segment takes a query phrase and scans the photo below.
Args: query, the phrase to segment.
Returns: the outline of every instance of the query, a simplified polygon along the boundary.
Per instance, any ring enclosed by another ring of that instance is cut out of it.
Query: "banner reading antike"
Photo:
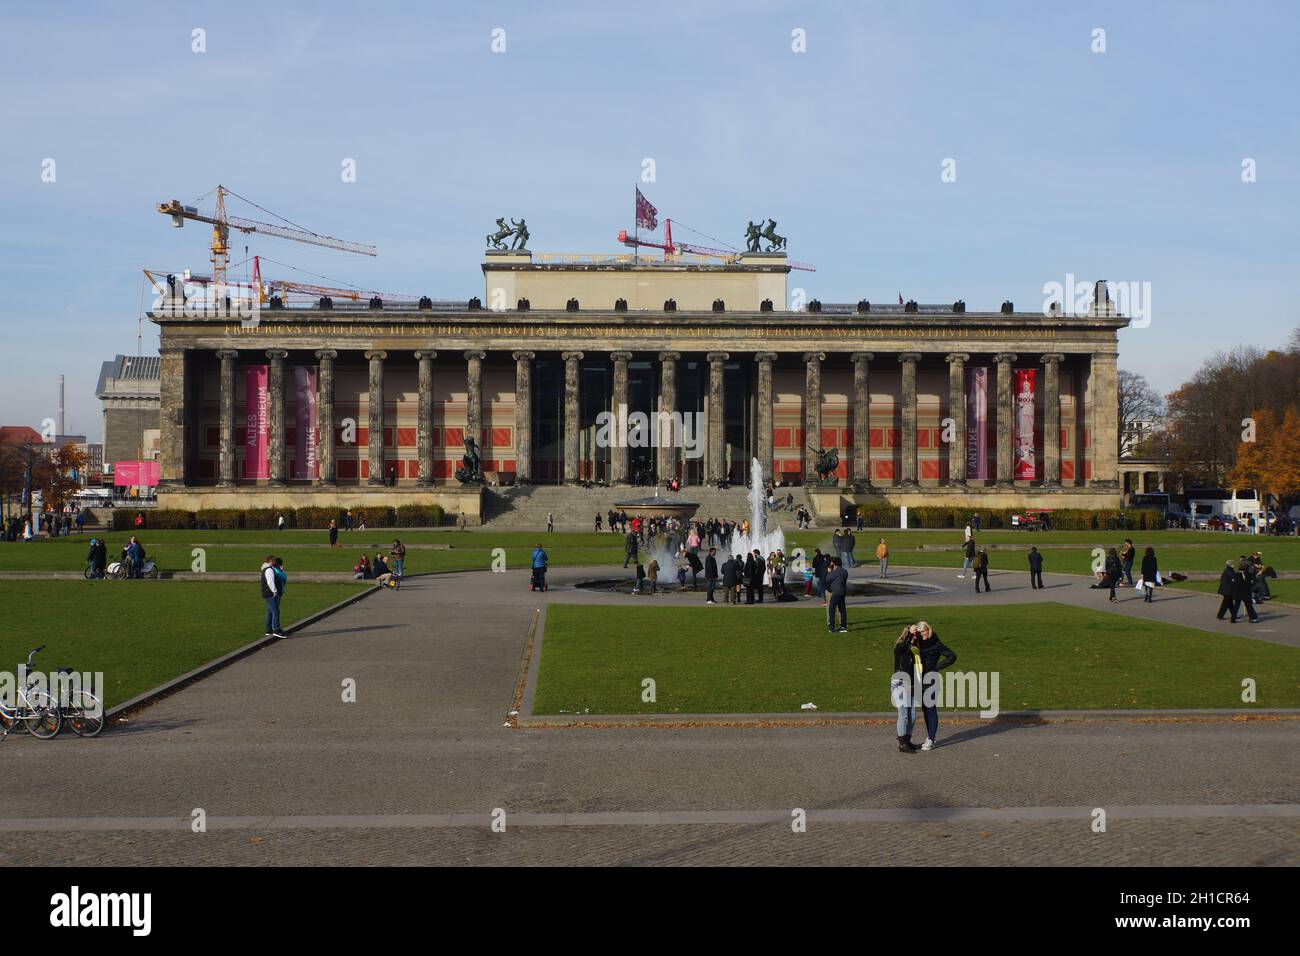
[[[988,411],[987,396],[989,367],[974,366],[967,369],[967,380],[966,477],[970,479],[988,479],[987,446],[987,433]]]
[[[293,478],[298,479],[315,479],[318,475],[317,367],[312,366],[300,366],[295,368],[295,457]]]

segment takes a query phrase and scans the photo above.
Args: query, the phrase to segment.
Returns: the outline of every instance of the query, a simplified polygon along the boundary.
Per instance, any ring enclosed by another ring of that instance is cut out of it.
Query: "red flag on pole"
[[[645,228],[652,231],[657,228],[657,210],[641,193],[638,186],[636,190],[636,228]]]

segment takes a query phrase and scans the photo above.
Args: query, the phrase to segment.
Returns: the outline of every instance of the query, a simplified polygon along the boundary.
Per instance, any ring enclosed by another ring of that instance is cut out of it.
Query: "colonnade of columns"
[[[1116,355],[1101,352],[1090,357],[1092,485],[1113,486],[1119,473],[1116,441],[1105,440],[1116,432],[1117,408],[1113,397],[1117,388]],[[710,483],[726,477],[725,406],[725,368],[731,353],[708,351],[707,422],[704,475]],[[1041,356],[1043,417],[1042,485],[1049,488],[1061,485],[1060,432],[1060,367],[1066,355],[1052,352]],[[896,483],[907,489],[919,485],[917,443],[917,374],[922,352],[893,353],[900,366],[901,467]],[[966,485],[966,366],[970,353],[948,353],[950,422],[945,422],[949,486]],[[1015,400],[1012,376],[1016,353],[1002,352],[992,356],[996,367],[996,485],[1013,485]],[[869,486],[872,465],[869,428],[870,370],[877,353],[853,352],[852,420],[853,424],[852,475],[856,483]],[[235,385],[238,351],[224,348],[215,352],[220,364],[218,487],[235,485]],[[321,435],[330,437],[318,443],[319,485],[336,484],[334,386],[337,349],[321,349],[314,353],[319,364],[317,416]],[[515,364],[515,450],[517,482],[532,481],[532,374],[535,351],[511,351]],[[364,351],[368,366],[368,484],[384,485],[384,373],[388,350]],[[286,350],[266,350],[269,368],[269,485],[281,485],[286,481],[284,379]],[[564,351],[563,481],[579,480],[580,366],[584,351]],[[814,479],[822,418],[822,369],[826,352],[803,352],[805,393],[803,467],[806,481]],[[433,483],[433,387],[435,350],[414,351],[418,366],[418,485]],[[756,455],[768,475],[773,465],[773,369],[779,353],[763,351],[753,355],[756,366]],[[483,416],[482,374],[486,351],[465,350],[467,392],[466,435],[481,436]],[[660,366],[659,409],[676,410],[678,351],[661,351],[657,356]],[[629,350],[611,351],[613,407],[627,404]],[[610,479],[617,484],[629,479],[628,446],[617,442],[611,449]],[[671,442],[660,442],[655,454],[660,476],[676,475],[679,451]]]

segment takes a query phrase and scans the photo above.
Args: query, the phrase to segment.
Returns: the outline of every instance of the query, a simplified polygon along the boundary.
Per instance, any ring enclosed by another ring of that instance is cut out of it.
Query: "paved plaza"
[[[944,720],[937,750],[908,757],[896,752],[891,725],[556,728],[509,727],[532,622],[544,602],[646,602],[637,598],[574,591],[570,584],[605,573],[591,568],[553,571],[550,592],[529,593],[526,571],[429,574],[363,600],[148,707],[98,740],[9,738],[0,753],[9,768],[0,801],[0,855],[14,863],[145,864],[835,864],[1294,865],[1300,861],[1296,796],[1300,725],[1293,717],[1189,719]],[[1113,609],[1083,578],[1049,574],[1043,597],[1031,597],[1026,574],[994,573],[992,595],[980,595],[945,569],[898,569],[898,579],[943,589],[928,595],[850,600],[850,624],[879,607],[1048,600],[1112,611],[1120,628],[1138,616],[1291,644],[1300,643],[1300,610],[1270,602],[1256,627],[1214,623],[1215,596],[1165,589],[1153,606],[1129,596]],[[716,626],[717,617],[788,613],[785,607],[706,608],[698,594],[653,600],[699,603],[700,627]],[[1107,832],[1092,832],[1092,809],[1108,811]],[[207,833],[190,831],[195,808],[206,814]],[[807,812],[807,832],[791,831],[796,808]],[[346,679],[355,680],[356,703],[341,700]],[[504,811],[505,833],[490,827],[497,808]]]

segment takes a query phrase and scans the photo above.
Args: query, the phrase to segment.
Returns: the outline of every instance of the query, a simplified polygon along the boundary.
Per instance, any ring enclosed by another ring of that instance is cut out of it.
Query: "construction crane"
[[[729,263],[735,263],[744,253],[739,251],[701,246],[682,242],[674,243],[672,236],[672,219],[665,219],[665,243],[660,243],[628,235],[627,230],[621,230],[618,235],[618,241],[625,245],[634,249],[642,246],[663,250],[665,262],[672,256],[682,253],[721,259]],[[815,267],[806,263],[790,261],[789,268],[805,271],[816,271]]]
[[[249,234],[254,233],[311,244],[363,255],[374,256],[378,253],[374,246],[330,237],[294,226],[285,226],[228,215],[225,208],[225,196],[229,194],[243,199],[220,184],[215,189],[215,211],[208,215],[194,206],[183,205],[175,199],[157,205],[157,212],[170,216],[174,227],[182,228],[186,219],[212,225],[211,258],[213,270],[213,279],[219,290],[227,286],[229,235],[231,228]]]

